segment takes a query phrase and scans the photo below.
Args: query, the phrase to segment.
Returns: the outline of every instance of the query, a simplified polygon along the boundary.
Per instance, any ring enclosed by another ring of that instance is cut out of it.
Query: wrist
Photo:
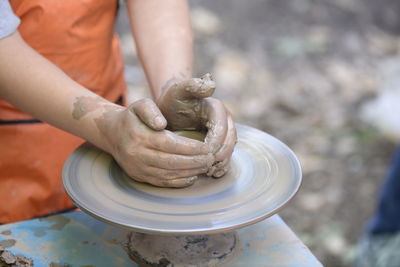
[[[155,82],[152,83],[152,89],[154,102],[158,105],[163,96],[167,93],[170,88],[179,83],[189,79],[191,78],[191,71],[187,71],[185,72],[179,72],[176,74],[169,75],[159,79]]]
[[[128,108],[116,105],[112,105],[114,106],[109,106],[104,109],[99,116],[94,119],[98,132],[100,136],[100,140],[103,150],[114,156],[114,152],[116,151],[117,141],[118,143],[118,137],[120,133],[118,132],[120,127],[118,125],[121,121],[123,112]]]
[[[83,136],[85,139],[98,147],[108,153],[113,154],[113,148],[112,139],[109,137],[113,134],[116,134],[114,125],[116,119],[112,119],[111,117],[115,118],[117,113],[119,113],[126,108],[107,101],[100,101],[96,103],[96,107],[84,116],[81,120],[82,131],[85,131]]]
[[[178,80],[174,78],[172,78],[168,80],[157,90],[157,94],[154,97],[154,102],[158,105],[159,105],[163,98],[167,93],[169,89],[178,83]]]

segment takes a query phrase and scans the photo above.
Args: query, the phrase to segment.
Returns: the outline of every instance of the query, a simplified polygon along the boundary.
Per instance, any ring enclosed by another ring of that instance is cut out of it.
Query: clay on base
[[[15,255],[9,251],[5,250],[1,247],[0,248],[0,267],[33,267],[33,260],[22,255]]]
[[[218,267],[223,266],[231,260],[235,254],[238,241],[236,231],[231,232],[208,235],[167,236],[162,236],[147,234],[133,232],[129,233],[126,247],[128,255],[134,261],[144,267],[179,267],[183,266],[188,267]]]

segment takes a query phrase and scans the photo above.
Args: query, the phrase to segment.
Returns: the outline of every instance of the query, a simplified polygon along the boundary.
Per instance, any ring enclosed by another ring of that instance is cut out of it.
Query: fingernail
[[[206,174],[206,175],[210,177],[211,176],[213,175],[216,168],[213,166],[210,168],[209,169]]]
[[[164,127],[165,120],[160,116],[158,116],[154,118],[154,123],[157,128]]]
[[[222,177],[225,173],[225,172],[223,169],[221,170],[216,171],[213,175],[213,177],[218,178]]]

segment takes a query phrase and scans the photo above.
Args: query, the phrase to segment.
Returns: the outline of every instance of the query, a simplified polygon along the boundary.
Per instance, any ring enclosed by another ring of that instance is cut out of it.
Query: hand
[[[210,149],[210,152],[216,157],[212,167],[207,171],[207,175],[217,177],[223,176],[227,171],[227,167],[235,145],[237,138],[235,126],[230,114],[222,103],[217,99],[209,97],[213,94],[215,87],[215,83],[211,78],[211,74],[207,74],[200,78],[195,78],[179,82],[172,80],[165,85],[162,91],[161,96],[157,99],[157,103],[162,113],[168,121],[168,129],[173,131],[182,130],[190,130],[207,131],[205,142]]]
[[[127,108],[116,109],[110,110],[104,113],[102,118],[97,120],[97,124],[101,132],[108,143],[109,151],[118,163],[130,177],[137,181],[144,182],[163,187],[184,187],[193,184],[197,178],[197,175],[205,173],[211,166],[213,162],[213,155],[209,153],[207,145],[199,141],[182,137],[164,129],[167,123],[160,111],[153,101],[148,99],[142,99],[132,104]]]

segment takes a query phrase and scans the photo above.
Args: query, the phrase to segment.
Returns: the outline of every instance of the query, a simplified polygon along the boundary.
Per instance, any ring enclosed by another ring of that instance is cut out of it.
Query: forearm
[[[120,107],[100,97],[75,82],[54,65],[31,48],[23,41],[17,32],[11,36],[4,39],[0,40],[0,96],[22,110],[45,122],[88,140],[97,146],[105,150],[109,150],[108,145],[101,135],[96,124],[96,119],[101,118],[103,112],[107,109]]]
[[[130,19],[132,31],[134,36],[138,53],[149,83],[153,97],[157,101],[161,93],[161,89],[170,79],[182,80],[187,79],[192,77],[192,61],[193,55],[192,42],[192,35],[188,5],[185,0],[128,0],[128,11]]]

